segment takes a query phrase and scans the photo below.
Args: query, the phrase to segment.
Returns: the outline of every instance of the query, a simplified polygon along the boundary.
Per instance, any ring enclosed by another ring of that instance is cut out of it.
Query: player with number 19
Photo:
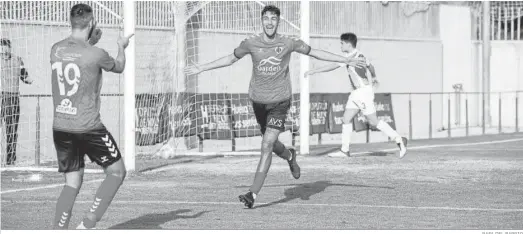
[[[71,7],[70,16],[72,31],[70,36],[52,46],[50,57],[52,72],[52,89],[54,108],[53,135],[58,160],[59,172],[64,173],[65,179],[65,185],[56,204],[56,211],[53,225],[54,229],[67,229],[75,200],[82,183],[85,164],[84,159],[85,154],[94,162],[104,168],[106,177],[96,193],[94,201],[78,229],[92,229],[104,214],[123,181],[127,173],[119,150],[111,134],[102,123],[100,116],[100,95],[102,84],[102,70],[109,72],[122,73],[125,67],[125,48],[129,45],[129,40],[133,35],[118,38],[118,54],[116,59],[112,58],[105,50],[94,46],[101,38],[101,30],[96,27],[92,8],[85,4],[78,4]]]

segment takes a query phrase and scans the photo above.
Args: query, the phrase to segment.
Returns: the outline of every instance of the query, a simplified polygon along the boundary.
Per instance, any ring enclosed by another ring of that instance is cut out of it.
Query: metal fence
[[[357,2],[319,1],[311,1],[311,34],[320,34],[337,35],[341,31],[353,31],[364,37],[393,38],[418,38],[435,39],[439,38],[439,16],[438,5],[448,3],[428,2],[395,2],[381,1],[377,2],[361,1]],[[103,27],[118,26],[122,23],[116,15],[122,15],[123,1],[99,1],[95,2],[83,1],[1,1],[0,6],[3,10],[0,19],[5,23],[19,22],[43,24],[66,25],[69,19],[68,11],[75,3],[87,3],[93,6],[95,10],[95,17]],[[226,1],[222,2],[211,2],[199,12],[203,17],[203,29],[219,28],[250,29],[259,25],[248,21],[248,25],[230,25],[236,23],[240,23],[237,19],[250,18],[259,14],[260,5],[255,2],[249,4],[239,1]],[[523,1],[495,1],[491,3],[491,40],[523,40]],[[136,1],[136,24],[138,28],[174,29],[174,6],[171,2],[157,1]],[[471,8],[473,25],[472,39],[481,40],[482,2],[474,1],[462,4]],[[299,26],[299,2],[281,2],[259,1],[265,4],[274,3],[283,9],[283,15],[292,23]],[[292,28],[282,28],[284,32],[296,30]]]
[[[523,120],[523,104],[520,100],[523,95],[523,91],[493,92],[488,95],[480,92],[467,92],[457,91],[452,92],[410,93],[391,93],[394,112],[394,120],[398,133],[412,140],[459,137],[520,132],[520,125]],[[317,142],[311,142],[311,145],[332,144],[340,144],[341,137],[337,134],[335,136],[327,134],[319,134],[315,138]],[[380,132],[373,132],[370,127],[359,137],[365,137],[359,142],[376,142],[389,140]],[[485,102],[490,102],[491,106],[490,113],[485,113]]]
[[[523,2],[519,1],[491,1],[490,4],[490,40],[523,40]],[[472,40],[481,40],[482,36],[482,4],[485,2],[475,2],[468,2],[471,8],[472,16]]]
[[[92,2],[80,1],[2,1],[0,4],[1,12],[0,19],[4,23],[18,23],[50,25],[69,25],[69,11],[74,4],[82,3],[86,3],[90,5],[94,8],[94,17],[96,18],[100,25],[106,26],[111,25],[120,25],[119,19],[111,15],[111,11],[122,16],[122,10],[123,2],[117,1],[99,1],[97,5]]]
[[[123,1],[98,1],[94,2],[88,1],[2,1],[0,4],[1,11],[0,20],[4,23],[18,23],[48,25],[69,25],[69,9],[76,4],[81,3],[85,3],[93,7],[94,11],[94,17],[101,26],[106,27],[117,27],[121,26],[121,17],[123,14]],[[141,28],[174,29],[173,4],[163,1],[136,1],[136,27]]]
[[[378,2],[362,1],[358,2],[318,1],[311,1],[310,13],[312,34],[337,35],[342,31],[352,31],[364,37],[391,38],[418,38],[435,39],[439,37],[438,22],[438,5],[424,2]],[[25,23],[49,25],[68,25],[69,19],[69,8],[78,3],[86,3],[93,6],[96,19],[101,26],[108,27],[121,26],[121,15],[123,15],[123,1],[2,1],[0,5],[1,10],[0,20],[5,23]],[[274,4],[282,8],[282,16],[289,22],[296,26],[282,25],[281,32],[296,33],[300,20],[300,1],[209,1],[197,14],[201,23],[201,29],[246,30],[251,31],[259,27],[259,14],[263,4]],[[175,5],[168,1],[136,1],[136,26],[140,28],[175,29]],[[257,21],[243,21],[240,19],[253,19]],[[193,4],[189,0],[188,5]]]
[[[338,35],[343,31],[350,31],[356,33],[363,38],[388,38],[435,39],[439,38],[439,13],[437,4],[432,4],[413,2],[389,2],[385,3],[364,1],[353,2],[335,1],[310,1],[310,33],[316,35]],[[300,2],[292,1],[255,1],[249,2],[241,1],[226,1],[222,2],[212,2],[206,5],[198,14],[201,30],[254,31],[260,28],[260,19],[259,15],[264,4],[274,4],[282,9],[282,16],[288,24],[282,24],[280,30],[284,33],[298,33],[300,25]]]
[[[486,100],[483,93],[473,92],[445,92],[423,93],[392,93],[392,99],[396,129],[402,135],[406,136],[410,139],[426,139],[460,137],[478,135],[508,133],[521,131],[520,125],[523,120],[523,104],[520,100],[523,91],[515,91],[511,92],[502,92],[490,93],[490,102],[493,103],[491,113],[483,115]],[[22,102],[37,103],[34,111],[36,122],[34,134],[34,146],[29,146],[34,154],[34,165],[40,165],[42,154],[44,158],[48,154],[42,153],[42,147],[49,143],[49,139],[43,139],[42,132],[49,134],[50,130],[44,129],[50,125],[41,126],[41,119],[50,120],[49,112],[40,107],[51,100],[51,95],[21,95]],[[338,144],[341,139],[339,134],[320,133],[311,138],[310,145]],[[379,133],[368,129],[362,133],[364,138],[359,142],[371,142],[388,141]],[[123,100],[123,94],[103,94],[102,97]],[[111,116],[117,124],[122,116]],[[292,143],[296,144],[296,135],[292,135]],[[48,157],[42,161],[49,161]],[[251,148],[257,148],[254,144]],[[107,116],[103,116],[106,120]]]
[[[418,116],[425,114],[426,118],[417,124],[423,126],[422,122],[425,121],[427,128],[427,134],[425,138],[430,139],[434,138],[434,130],[441,130],[445,131],[447,137],[453,137],[453,129],[462,129],[463,133],[459,136],[469,136],[471,133],[471,128],[481,128],[481,135],[489,133],[519,132],[519,124],[523,116],[519,113],[522,106],[518,98],[523,91],[493,92],[487,94],[479,92],[464,92],[459,91],[455,92],[425,93],[392,93],[396,96],[408,96],[408,134],[410,139],[417,139],[417,137],[413,137],[415,119],[413,115],[415,107],[412,100],[419,99],[423,96],[428,96],[425,101],[428,108],[428,112],[418,112]],[[485,113],[485,103],[490,101],[492,109],[490,113]],[[435,115],[442,114],[439,123],[434,122]],[[439,102],[439,107],[435,106],[434,102]],[[497,131],[488,131],[493,128]]]

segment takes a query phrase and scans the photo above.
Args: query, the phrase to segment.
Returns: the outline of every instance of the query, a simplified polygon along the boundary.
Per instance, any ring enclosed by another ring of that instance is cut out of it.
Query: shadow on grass
[[[165,223],[180,219],[193,219],[198,218],[204,214],[211,211],[204,211],[191,215],[181,215],[184,213],[188,213],[192,211],[189,209],[182,209],[164,213],[153,213],[144,215],[136,218],[113,226],[108,229],[162,229],[161,225],[165,224]]]
[[[256,208],[268,207],[270,206],[291,201],[297,199],[305,200],[309,200],[311,196],[324,192],[328,187],[335,186],[348,187],[371,188],[394,189],[394,187],[384,186],[372,186],[366,185],[350,184],[332,183],[329,181],[319,181],[311,183],[297,184],[296,186],[291,188],[285,189],[284,193],[285,197],[279,200],[253,207]],[[267,187],[284,187],[290,185],[268,185]],[[248,187],[246,186],[239,186],[242,187]]]

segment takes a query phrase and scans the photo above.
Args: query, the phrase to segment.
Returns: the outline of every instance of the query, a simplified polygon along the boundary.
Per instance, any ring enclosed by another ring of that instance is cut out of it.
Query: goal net
[[[247,57],[230,66],[186,77],[183,71],[184,67],[191,64],[203,64],[228,55],[249,35],[262,32],[261,23],[261,11],[266,4],[273,4],[281,8],[281,21],[278,29],[279,33],[300,36],[300,2],[220,1],[205,1],[193,2],[177,1],[168,4],[175,24],[170,37],[164,37],[155,44],[148,42],[149,52],[137,53],[137,62],[142,75],[137,75],[136,96],[137,113],[136,128],[137,157],[146,157],[153,156],[169,157],[181,155],[256,154],[260,147],[261,135],[247,94],[253,65],[251,59]],[[287,145],[293,145],[293,135],[297,134],[299,121],[299,74],[300,70],[299,55],[294,54],[291,59],[290,72],[294,96],[292,107],[288,116],[285,133],[280,136],[280,140]],[[151,4],[147,2],[138,4]]]
[[[49,61],[51,46],[70,35],[69,11],[76,3],[85,3],[93,7],[94,16],[103,32],[103,35],[97,46],[106,50],[111,55],[115,57],[117,53],[116,39],[122,30],[122,22],[119,16],[122,6],[122,2],[110,1],[99,1],[95,2],[81,1],[0,1],[0,37],[3,41],[2,46],[2,81],[1,86],[2,96],[1,140],[2,169],[12,169],[46,167],[56,171],[56,152],[54,148],[52,129],[53,114],[51,90],[51,65]],[[106,126],[113,134],[118,145],[123,145],[121,134],[123,125],[123,104],[122,89],[123,83],[121,75],[105,72],[102,91],[102,120]],[[20,78],[20,61],[23,61],[23,66],[28,73],[27,79],[33,82],[27,85]],[[6,165],[9,159],[15,165]]]

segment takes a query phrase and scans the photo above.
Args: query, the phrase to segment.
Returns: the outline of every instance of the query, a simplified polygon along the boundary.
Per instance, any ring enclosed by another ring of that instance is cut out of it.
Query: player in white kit
[[[341,67],[346,67],[349,74],[351,85],[353,90],[348,99],[343,119],[342,134],[342,145],[340,150],[328,155],[332,157],[350,157],[350,138],[352,131],[352,120],[360,111],[365,115],[370,125],[378,129],[396,142],[400,150],[399,157],[402,158],[406,155],[407,138],[401,136],[387,123],[382,120],[378,120],[375,107],[373,86],[377,86],[378,83],[373,65],[367,60],[367,66],[362,68],[350,66],[345,64],[330,64],[326,66],[306,72],[305,76],[331,71]],[[357,36],[352,33],[345,33],[340,36],[342,52],[348,57],[353,58],[359,57],[364,58],[364,55],[356,48],[357,42]],[[369,80],[368,72],[372,76]]]

